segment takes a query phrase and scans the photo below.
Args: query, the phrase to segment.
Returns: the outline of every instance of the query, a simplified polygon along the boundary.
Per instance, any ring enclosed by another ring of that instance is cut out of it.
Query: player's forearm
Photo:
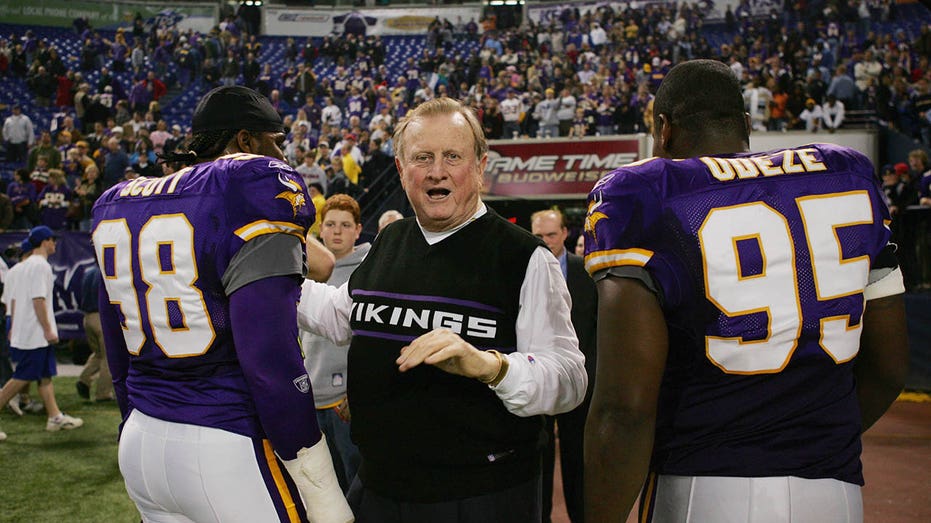
[[[308,235],[306,243],[307,278],[322,283],[327,281],[331,276],[335,263],[335,257],[321,242],[311,235]]]
[[[668,338],[664,317],[657,298],[641,281],[609,276],[598,281],[599,305],[598,318],[612,318],[611,322],[600,322],[598,326],[598,359],[594,393],[585,433],[585,472],[586,520],[595,522],[624,521],[635,502],[647,473],[653,448],[659,393],[668,350]]]
[[[636,501],[648,472],[653,443],[654,425],[644,419],[637,420],[620,410],[609,406],[603,406],[595,402],[590,410],[586,426],[584,447],[585,451],[584,488],[586,521],[595,523],[624,522]]]
[[[861,348],[854,367],[858,400],[861,409],[862,431],[869,429],[883,414],[894,401],[903,388],[908,370],[908,345],[903,298],[901,294],[869,300],[863,318],[863,332],[861,336]]]
[[[126,379],[128,372],[130,355],[122,331],[122,327],[114,306],[110,304],[110,300],[103,284],[100,284],[98,295],[99,310],[104,348],[107,354],[107,363],[111,374],[115,396],[124,421],[132,409],[128,397],[128,392],[126,384]]]
[[[261,424],[277,454],[284,460],[294,459],[299,450],[311,447],[320,440],[320,431],[317,422],[312,390],[297,340],[298,336],[295,304],[298,300],[299,288],[290,277],[281,276],[259,280],[242,287],[230,295],[230,318],[235,346],[243,374],[248,384]],[[262,307],[256,307],[255,303],[262,303]]]

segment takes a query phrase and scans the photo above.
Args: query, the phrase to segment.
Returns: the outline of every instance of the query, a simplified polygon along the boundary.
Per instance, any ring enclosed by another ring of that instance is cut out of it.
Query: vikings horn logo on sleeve
[[[281,184],[288,188],[288,190],[282,192],[275,196],[276,199],[280,198],[289,202],[292,206],[293,216],[297,216],[298,211],[307,204],[304,193],[299,183],[291,179],[284,173],[278,173],[278,179]]]

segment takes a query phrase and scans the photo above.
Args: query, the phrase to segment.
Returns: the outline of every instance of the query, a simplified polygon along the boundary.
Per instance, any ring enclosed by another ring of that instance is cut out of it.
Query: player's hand
[[[51,345],[57,344],[59,340],[58,336],[53,330],[49,329],[50,330],[45,330],[44,335],[45,340]]]
[[[421,336],[401,349],[400,357],[396,361],[400,371],[404,372],[423,363],[437,367],[446,372],[457,375],[483,380],[491,380],[497,373],[499,369],[499,362],[496,356],[477,349],[449,329],[439,328]]]

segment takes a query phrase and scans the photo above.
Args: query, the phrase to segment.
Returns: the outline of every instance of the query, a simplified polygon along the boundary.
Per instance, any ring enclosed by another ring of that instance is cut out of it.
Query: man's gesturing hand
[[[446,372],[471,378],[475,378],[485,382],[489,381],[497,375],[501,364],[499,359],[494,354],[479,350],[464,340],[460,336],[448,329],[438,328],[416,339],[402,349],[399,357],[396,361],[400,371],[404,372],[423,363],[435,366]]]

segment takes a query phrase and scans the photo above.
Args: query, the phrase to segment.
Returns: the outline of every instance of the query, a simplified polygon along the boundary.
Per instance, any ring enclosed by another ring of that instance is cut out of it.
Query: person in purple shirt
[[[640,521],[862,521],[860,435],[880,417],[901,391],[907,371],[908,349],[902,293],[904,288],[887,225],[889,217],[869,159],[854,149],[824,144],[758,153],[748,152],[750,125],[736,76],[721,61],[695,60],[675,66],[664,79],[654,101],[653,157],[618,169],[604,176],[591,191],[585,228],[586,267],[597,283],[599,304],[597,372],[585,438],[585,519],[591,522],[624,521],[642,489]]]
[[[139,111],[143,112],[147,110],[149,103],[152,99],[152,92],[148,90],[144,78],[140,78],[135,80],[130,92],[128,100],[131,108],[134,112]]]
[[[112,69],[116,72],[122,72],[126,70],[126,60],[128,52],[128,47],[125,38],[125,36],[122,31],[118,31],[115,37],[115,41],[112,42],[110,46],[110,51],[112,59]]]
[[[68,209],[71,197],[71,191],[66,183],[64,172],[59,169],[50,169],[49,174],[49,182],[42,190],[37,197],[41,223],[53,230],[62,230],[66,227]]]
[[[36,202],[36,191],[35,187],[29,180],[29,172],[25,169],[15,169],[13,179],[7,187],[7,194],[10,198],[13,206],[14,218],[11,228],[16,229],[28,229],[35,225],[37,209]]]
[[[240,85],[210,90],[194,110],[190,151],[167,154],[164,159],[195,164],[161,178],[139,178],[121,183],[102,194],[94,206],[92,237],[103,282],[98,303],[104,342],[122,419],[119,460],[127,491],[146,521],[304,521],[342,523],[354,520],[333,470],[327,445],[317,425],[312,390],[298,342],[296,307],[303,278],[305,232],[315,217],[300,176],[284,162],[280,145],[285,137],[280,117],[262,95]],[[311,258],[324,255],[325,248],[312,242]]]

